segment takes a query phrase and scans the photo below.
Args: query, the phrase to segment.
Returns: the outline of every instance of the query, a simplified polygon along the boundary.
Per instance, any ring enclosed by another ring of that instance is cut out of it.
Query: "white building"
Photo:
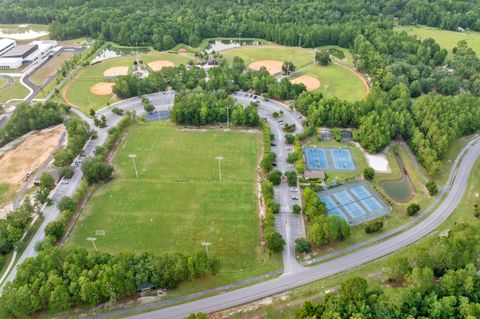
[[[0,39],[0,56],[12,49],[15,48],[16,44],[15,40],[7,39]]]
[[[57,41],[49,40],[45,41],[34,41],[27,45],[22,45],[11,48],[0,56],[0,69],[16,69],[20,67],[24,64],[29,64],[37,61],[43,59],[49,55],[52,54],[54,49],[57,45]]]
[[[4,58],[0,57],[0,70],[3,69],[16,69],[20,68],[23,64],[23,59],[21,58],[16,58],[14,57],[10,58],[8,57]]]

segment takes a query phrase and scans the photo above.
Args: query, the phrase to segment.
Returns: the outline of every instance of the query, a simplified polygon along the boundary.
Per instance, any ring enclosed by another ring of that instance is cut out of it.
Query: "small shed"
[[[309,170],[305,170],[304,174],[303,174],[305,179],[309,180],[310,179],[317,179],[324,180],[325,178],[325,172],[321,170],[315,171]]]

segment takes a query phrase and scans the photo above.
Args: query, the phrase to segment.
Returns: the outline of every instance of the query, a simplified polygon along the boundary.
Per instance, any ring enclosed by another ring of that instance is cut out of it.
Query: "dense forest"
[[[320,303],[306,302],[296,315],[296,319],[370,318],[374,319],[413,318],[478,318],[480,314],[480,278],[476,272],[479,265],[480,242],[478,225],[458,224],[451,229],[448,235],[431,237],[419,246],[412,249],[407,257],[392,257],[383,273],[387,281],[396,288],[387,288],[379,287],[378,283],[369,283],[364,279],[357,277],[346,279],[335,293],[327,294]]]
[[[177,43],[187,43],[195,47],[201,39],[220,36],[237,37],[237,36],[262,38],[286,45],[300,45],[310,47],[332,44],[350,47],[356,36],[368,23],[383,21],[391,24],[396,19],[403,24],[418,23],[453,30],[459,27],[480,30],[480,3],[476,1],[436,1],[414,0],[407,1],[391,0],[370,1],[366,0],[338,0],[320,1],[300,0],[296,1],[282,0],[183,0],[176,1],[160,0],[137,1],[133,0],[107,0],[103,1],[61,0],[2,0],[0,7],[0,23],[52,23],[51,31],[54,37],[61,39],[88,36],[105,39],[124,45],[152,45],[158,49],[169,49]]]

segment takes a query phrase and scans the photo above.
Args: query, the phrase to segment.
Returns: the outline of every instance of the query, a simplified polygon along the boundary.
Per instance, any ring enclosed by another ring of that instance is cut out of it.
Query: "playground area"
[[[356,181],[350,183],[335,187],[318,193],[319,199],[325,204],[329,214],[334,214],[346,220],[352,226],[361,224],[365,222],[369,221],[388,214],[391,212],[391,207],[386,204],[378,195],[378,194],[363,181]]]

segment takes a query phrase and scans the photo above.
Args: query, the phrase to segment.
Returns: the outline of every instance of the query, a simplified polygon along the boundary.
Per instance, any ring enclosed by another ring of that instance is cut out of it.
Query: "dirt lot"
[[[100,82],[91,87],[90,92],[93,94],[97,95],[104,96],[112,94],[113,87],[116,85],[113,83],[104,82]]]
[[[317,78],[311,76],[305,75],[304,75],[291,80],[291,83],[296,84],[303,83],[306,87],[307,91],[312,91],[319,88],[321,83],[320,82]]]
[[[103,75],[105,76],[103,77],[112,77],[128,75],[129,66],[118,66],[116,67],[112,67],[104,71]]]
[[[283,63],[282,61],[270,60],[261,60],[263,61],[258,61],[254,62],[249,65],[249,68],[254,70],[258,70],[262,67],[266,67],[267,71],[271,74],[276,74],[281,72]]]
[[[52,154],[58,146],[61,137],[65,130],[64,125],[60,125],[47,129],[32,133],[28,136],[15,147],[0,154],[0,184],[7,184],[11,185],[9,192],[17,192],[22,186],[27,173],[33,172],[39,168]]]
[[[156,61],[155,61],[148,63],[148,66],[154,71],[158,71],[162,69],[164,67],[172,67],[176,65],[172,62],[164,60],[158,60]]]
[[[43,85],[50,77],[54,76],[61,67],[65,61],[69,60],[75,53],[73,52],[61,52],[59,55],[52,58],[44,65],[34,73],[31,77],[32,82],[39,86]]]

